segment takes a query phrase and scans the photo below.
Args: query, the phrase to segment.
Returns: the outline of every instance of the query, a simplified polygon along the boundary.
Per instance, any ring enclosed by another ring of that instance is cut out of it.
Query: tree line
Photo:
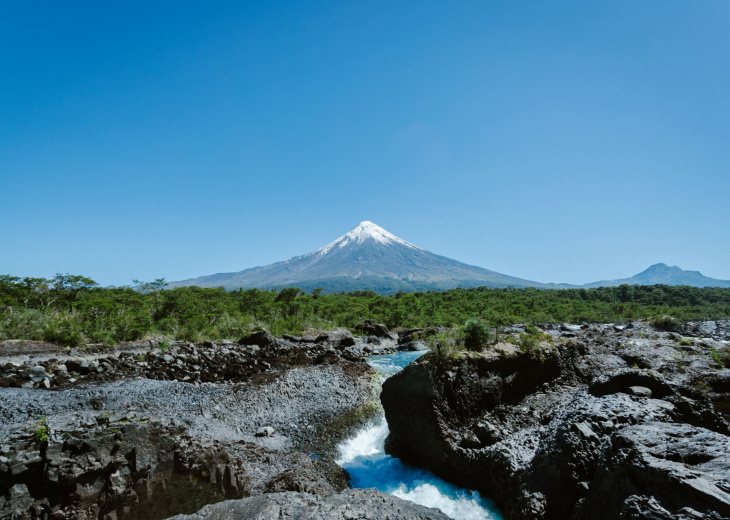
[[[168,289],[164,278],[146,282],[135,280],[132,286],[102,289],[93,279],[79,275],[59,274],[50,279],[0,275],[0,340],[13,339],[41,340],[68,346],[98,343],[110,345],[161,334],[173,339],[196,341],[235,338],[262,327],[275,334],[301,334],[310,329],[324,330],[339,327],[353,329],[363,320],[370,319],[386,324],[389,328],[462,325],[469,319],[478,318],[492,324],[539,323],[623,322],[667,315],[682,320],[730,318],[730,289],[656,285],[652,286],[627,286],[586,289],[506,289],[478,288],[379,295],[372,290],[325,294],[319,288],[309,292],[293,287],[276,290],[242,289],[229,291],[219,288],[182,287]]]

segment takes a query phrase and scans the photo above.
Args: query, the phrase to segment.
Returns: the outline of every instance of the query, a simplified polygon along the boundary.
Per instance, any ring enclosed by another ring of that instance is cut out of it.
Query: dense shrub
[[[674,317],[665,315],[660,317],[655,317],[650,320],[652,326],[657,329],[670,332],[678,329],[680,325],[680,321]]]
[[[174,335],[178,333],[180,327],[179,323],[177,319],[173,317],[163,318],[157,321],[156,326],[159,331],[165,333]]]
[[[61,319],[51,323],[45,330],[42,338],[47,342],[63,346],[72,347],[76,347],[85,343],[86,339],[79,326],[73,319]]]
[[[45,329],[48,325],[48,314],[34,309],[18,308],[20,309],[12,309],[4,314],[0,315],[0,340],[13,339],[18,339],[39,340],[43,339]]]
[[[491,336],[491,332],[489,324],[478,318],[473,318],[466,321],[466,323],[462,326],[462,330],[464,345],[467,349],[475,351],[481,350],[487,346]]]

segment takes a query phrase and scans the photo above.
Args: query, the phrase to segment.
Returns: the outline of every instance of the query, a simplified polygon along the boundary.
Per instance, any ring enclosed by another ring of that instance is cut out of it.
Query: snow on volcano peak
[[[423,249],[402,239],[396,236],[384,229],[369,221],[362,221],[354,228],[344,235],[313,253],[321,256],[336,248],[341,248],[353,244],[361,244],[369,240],[372,240],[384,245],[394,245],[396,244],[419,250]]]

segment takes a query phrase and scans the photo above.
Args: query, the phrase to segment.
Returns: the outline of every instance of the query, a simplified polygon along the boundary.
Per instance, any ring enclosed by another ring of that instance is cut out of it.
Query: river
[[[338,446],[340,453],[338,464],[348,471],[352,487],[360,488],[375,488],[381,491],[424,506],[438,508],[451,518],[461,520],[502,520],[502,516],[491,500],[482,497],[478,492],[460,488],[441,479],[429,472],[412,467],[385,453],[384,445],[388,432],[388,425],[382,412],[376,419]],[[367,362],[377,370],[382,380],[396,373],[424,353],[422,352],[401,352],[391,355],[373,356]]]

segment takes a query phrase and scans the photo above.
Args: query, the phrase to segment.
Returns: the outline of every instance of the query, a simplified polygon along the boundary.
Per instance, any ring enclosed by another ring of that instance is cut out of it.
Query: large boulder
[[[238,343],[241,345],[255,345],[264,348],[275,347],[277,344],[277,338],[265,330],[260,330],[249,334],[241,338]]]
[[[544,506],[521,485],[518,468],[525,465],[529,451],[516,443],[510,442],[509,437],[525,427],[539,426],[543,416],[552,413],[550,401],[533,404],[540,409],[523,409],[505,421],[498,420],[498,416],[519,404],[525,397],[561,375],[561,366],[571,356],[570,352],[546,351],[543,356],[520,353],[510,357],[500,356],[493,352],[483,357],[467,357],[461,363],[439,362],[435,354],[428,354],[384,382],[381,398],[390,431],[386,444],[386,451],[410,464],[428,469],[445,479],[495,498],[497,505],[507,513],[513,508],[525,511],[521,518],[538,517]]]
[[[427,327],[423,328],[415,328],[405,329],[398,331],[398,345],[418,340],[422,340],[428,337],[438,334],[440,330],[438,327]]]
[[[376,322],[372,320],[365,320],[357,325],[355,328],[357,331],[367,336],[375,336],[379,338],[386,337],[391,337],[388,328],[384,325]]]

